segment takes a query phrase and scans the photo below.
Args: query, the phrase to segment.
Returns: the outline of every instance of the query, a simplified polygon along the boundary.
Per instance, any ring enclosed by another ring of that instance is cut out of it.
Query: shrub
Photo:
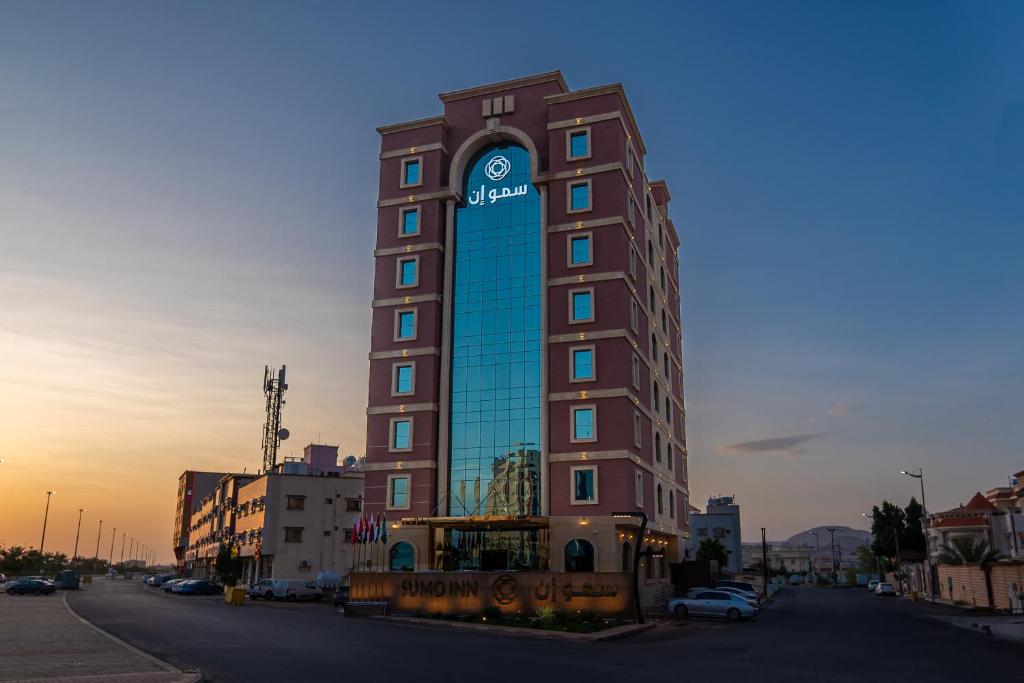
[[[585,609],[578,612],[578,619],[582,622],[595,622],[600,619],[600,615],[595,611]]]

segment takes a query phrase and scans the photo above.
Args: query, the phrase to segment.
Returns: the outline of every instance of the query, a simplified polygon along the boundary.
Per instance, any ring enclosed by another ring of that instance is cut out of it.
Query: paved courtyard
[[[85,683],[108,681],[120,683],[175,683],[193,679],[105,635],[83,622],[70,611],[64,601],[65,594],[59,591],[49,596],[12,596],[0,591],[0,681],[40,680]]]

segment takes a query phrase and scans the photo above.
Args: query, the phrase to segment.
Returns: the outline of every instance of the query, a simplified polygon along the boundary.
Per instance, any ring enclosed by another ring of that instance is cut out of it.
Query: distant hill
[[[842,556],[842,561],[855,562],[857,548],[862,545],[872,543],[873,537],[869,531],[844,526],[836,525],[834,536],[835,543]],[[788,545],[806,545],[813,548],[819,542],[823,554],[827,553],[830,541],[830,535],[828,531],[829,526],[818,526],[796,534],[783,542]],[[818,532],[817,542],[813,532]]]

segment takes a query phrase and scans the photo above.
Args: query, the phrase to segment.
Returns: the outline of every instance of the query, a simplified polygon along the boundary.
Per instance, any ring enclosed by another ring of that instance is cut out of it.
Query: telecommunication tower
[[[266,420],[264,426],[262,443],[263,453],[263,473],[271,472],[277,462],[277,453],[281,441],[289,437],[289,431],[281,426],[281,411],[286,402],[283,397],[288,386],[285,380],[287,367],[283,364],[278,372],[265,366],[263,388],[266,399]]]

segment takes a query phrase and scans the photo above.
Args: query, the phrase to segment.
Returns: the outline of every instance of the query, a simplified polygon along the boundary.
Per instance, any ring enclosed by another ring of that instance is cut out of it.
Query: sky
[[[439,114],[438,93],[559,68],[573,89],[623,82],[649,151],[647,175],[669,182],[673,220],[681,234],[684,339],[691,499],[700,506],[712,494],[734,494],[742,508],[744,538],[782,538],[817,524],[865,525],[860,515],[883,498],[905,503],[919,488],[898,470],[924,467],[929,509],[951,508],[1023,469],[1024,292],[1024,6],[1019,3],[867,2],[589,3],[586,12],[553,3],[66,2],[0,1],[0,537],[0,545],[39,545],[47,489],[54,490],[45,547],[71,553],[79,508],[84,508],[80,554],[93,554],[99,519],[104,520],[101,556],[114,526],[169,558],[177,479],[184,469],[255,471],[260,465],[263,365],[288,363],[285,456],[312,442],[338,443],[342,454],[363,452],[379,125]]]

